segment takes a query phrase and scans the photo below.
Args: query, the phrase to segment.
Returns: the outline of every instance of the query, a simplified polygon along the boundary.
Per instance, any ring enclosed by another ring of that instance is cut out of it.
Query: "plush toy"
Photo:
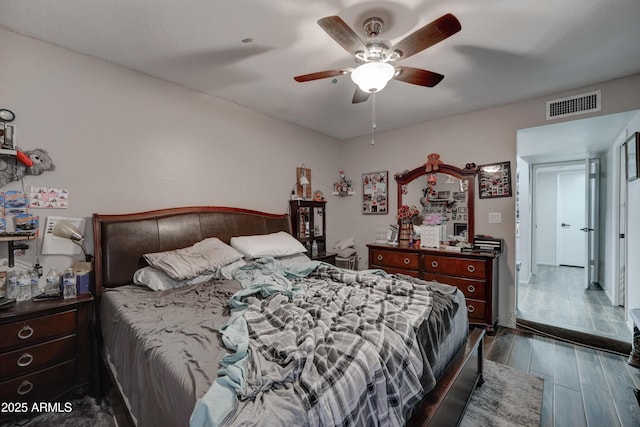
[[[432,153],[427,156],[427,161],[425,164],[425,171],[427,172],[436,171],[439,169],[439,165],[443,163],[440,159],[440,155],[436,153]]]
[[[17,181],[21,179],[26,175],[39,175],[47,171],[52,171],[56,168],[46,150],[40,149],[36,149],[24,152],[18,149],[18,155],[15,160],[7,156],[0,156],[0,187],[3,187],[13,181]]]

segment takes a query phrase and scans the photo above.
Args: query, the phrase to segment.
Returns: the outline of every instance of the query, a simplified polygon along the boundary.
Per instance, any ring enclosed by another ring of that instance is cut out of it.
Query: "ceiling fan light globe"
[[[374,93],[383,89],[395,73],[395,68],[390,64],[383,62],[370,62],[358,66],[351,74],[352,81],[363,91],[369,93]]]

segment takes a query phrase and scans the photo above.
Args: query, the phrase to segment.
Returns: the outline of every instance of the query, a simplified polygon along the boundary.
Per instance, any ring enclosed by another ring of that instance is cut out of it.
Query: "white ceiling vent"
[[[596,91],[564,98],[548,101],[546,105],[546,119],[548,120],[600,111],[601,109],[601,90]]]

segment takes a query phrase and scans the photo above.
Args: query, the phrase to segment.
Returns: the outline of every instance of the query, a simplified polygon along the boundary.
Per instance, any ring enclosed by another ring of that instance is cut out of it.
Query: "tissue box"
[[[427,248],[438,248],[440,244],[440,226],[420,226],[420,246]]]
[[[94,287],[93,272],[89,271],[84,271],[80,272],[76,272],[76,286],[78,295],[85,294],[89,294],[94,292]]]

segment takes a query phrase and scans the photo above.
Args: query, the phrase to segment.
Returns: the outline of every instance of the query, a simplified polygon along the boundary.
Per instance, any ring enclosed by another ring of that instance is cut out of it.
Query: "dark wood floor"
[[[526,320],[627,342],[631,342],[631,332],[625,322],[624,308],[612,305],[604,290],[600,289],[586,289],[584,283],[584,268],[539,265],[537,274],[531,277],[528,284],[518,284],[518,307],[517,318]]]
[[[633,393],[634,388],[640,388],[640,371],[626,364],[626,356],[618,355],[571,344],[513,329],[500,328],[496,334],[485,338],[485,357],[490,360],[507,365],[522,371],[545,378],[541,427],[572,427],[587,426],[591,427],[640,426],[640,407]]]

